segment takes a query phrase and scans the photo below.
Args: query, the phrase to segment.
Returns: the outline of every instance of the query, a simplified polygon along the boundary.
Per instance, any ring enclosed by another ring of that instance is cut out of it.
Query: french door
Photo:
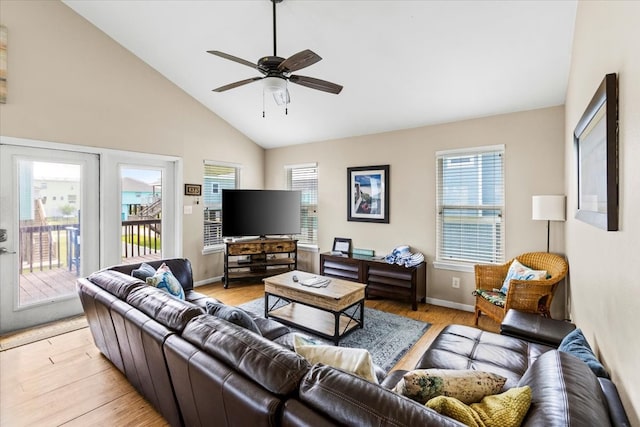
[[[99,155],[80,152],[2,144],[0,148],[0,333],[21,329],[81,313],[82,309],[75,287],[76,279],[98,269],[100,252],[99,219]]]

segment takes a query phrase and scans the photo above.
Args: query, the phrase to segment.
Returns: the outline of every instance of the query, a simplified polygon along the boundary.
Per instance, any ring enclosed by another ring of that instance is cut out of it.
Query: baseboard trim
[[[448,300],[444,300],[432,298],[426,298],[426,302],[433,305],[456,309],[463,311],[471,312],[475,312],[475,307],[472,305],[463,304],[449,301]]]
[[[215,277],[206,279],[194,282],[194,287],[202,286],[205,285],[217,282],[222,281],[223,277],[224,276],[217,276]]]

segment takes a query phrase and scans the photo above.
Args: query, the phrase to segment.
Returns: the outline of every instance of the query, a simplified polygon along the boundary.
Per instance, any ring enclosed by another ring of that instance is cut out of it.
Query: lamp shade
[[[565,221],[566,218],[565,213],[565,195],[534,195],[532,198],[532,219],[535,220],[560,221]]]

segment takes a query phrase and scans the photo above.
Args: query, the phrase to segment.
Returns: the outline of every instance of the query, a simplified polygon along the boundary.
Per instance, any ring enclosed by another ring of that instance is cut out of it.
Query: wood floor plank
[[[129,427],[164,427],[169,425],[161,415],[140,395],[133,391],[126,394],[108,403],[61,425],[65,427],[103,426],[108,427],[125,425]]]
[[[120,372],[114,369],[109,369],[57,388],[29,399],[24,400],[8,409],[2,411],[1,426],[37,426],[42,425],[57,426],[72,420],[117,399],[127,393],[131,393],[134,389]]]
[[[18,347],[8,349],[0,352],[0,426],[64,426],[68,427],[89,425],[166,426],[166,422],[159,414],[131,385],[128,381],[94,346],[89,328],[84,328]],[[431,323],[431,327],[396,365],[395,369],[412,369],[426,349],[441,330],[449,324],[473,325],[473,313],[420,303],[416,312],[405,302],[380,299],[366,300],[366,306]],[[195,290],[218,299],[229,305],[239,305],[265,295],[262,283],[246,284],[235,282],[226,290],[220,282],[199,287]],[[498,331],[499,325],[483,316],[479,325],[484,330]],[[0,344],[6,339],[0,336]]]

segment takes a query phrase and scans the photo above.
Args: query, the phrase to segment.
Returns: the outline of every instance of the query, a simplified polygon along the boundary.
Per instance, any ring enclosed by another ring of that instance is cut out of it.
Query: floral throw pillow
[[[543,270],[534,270],[522,264],[515,258],[509,269],[506,277],[500,290],[503,294],[507,294],[510,282],[512,279],[519,280],[538,280],[545,279],[547,275],[547,271]]]
[[[396,385],[393,391],[418,402],[424,404],[431,399],[438,396],[444,396],[453,397],[467,404],[478,402],[485,396],[500,393],[507,379],[499,375],[487,372],[472,370],[432,369],[420,369],[407,372]]]
[[[169,267],[164,262],[156,271],[154,275],[146,278],[146,284],[156,287],[182,300],[186,299],[182,286],[176,277],[172,273]]]

